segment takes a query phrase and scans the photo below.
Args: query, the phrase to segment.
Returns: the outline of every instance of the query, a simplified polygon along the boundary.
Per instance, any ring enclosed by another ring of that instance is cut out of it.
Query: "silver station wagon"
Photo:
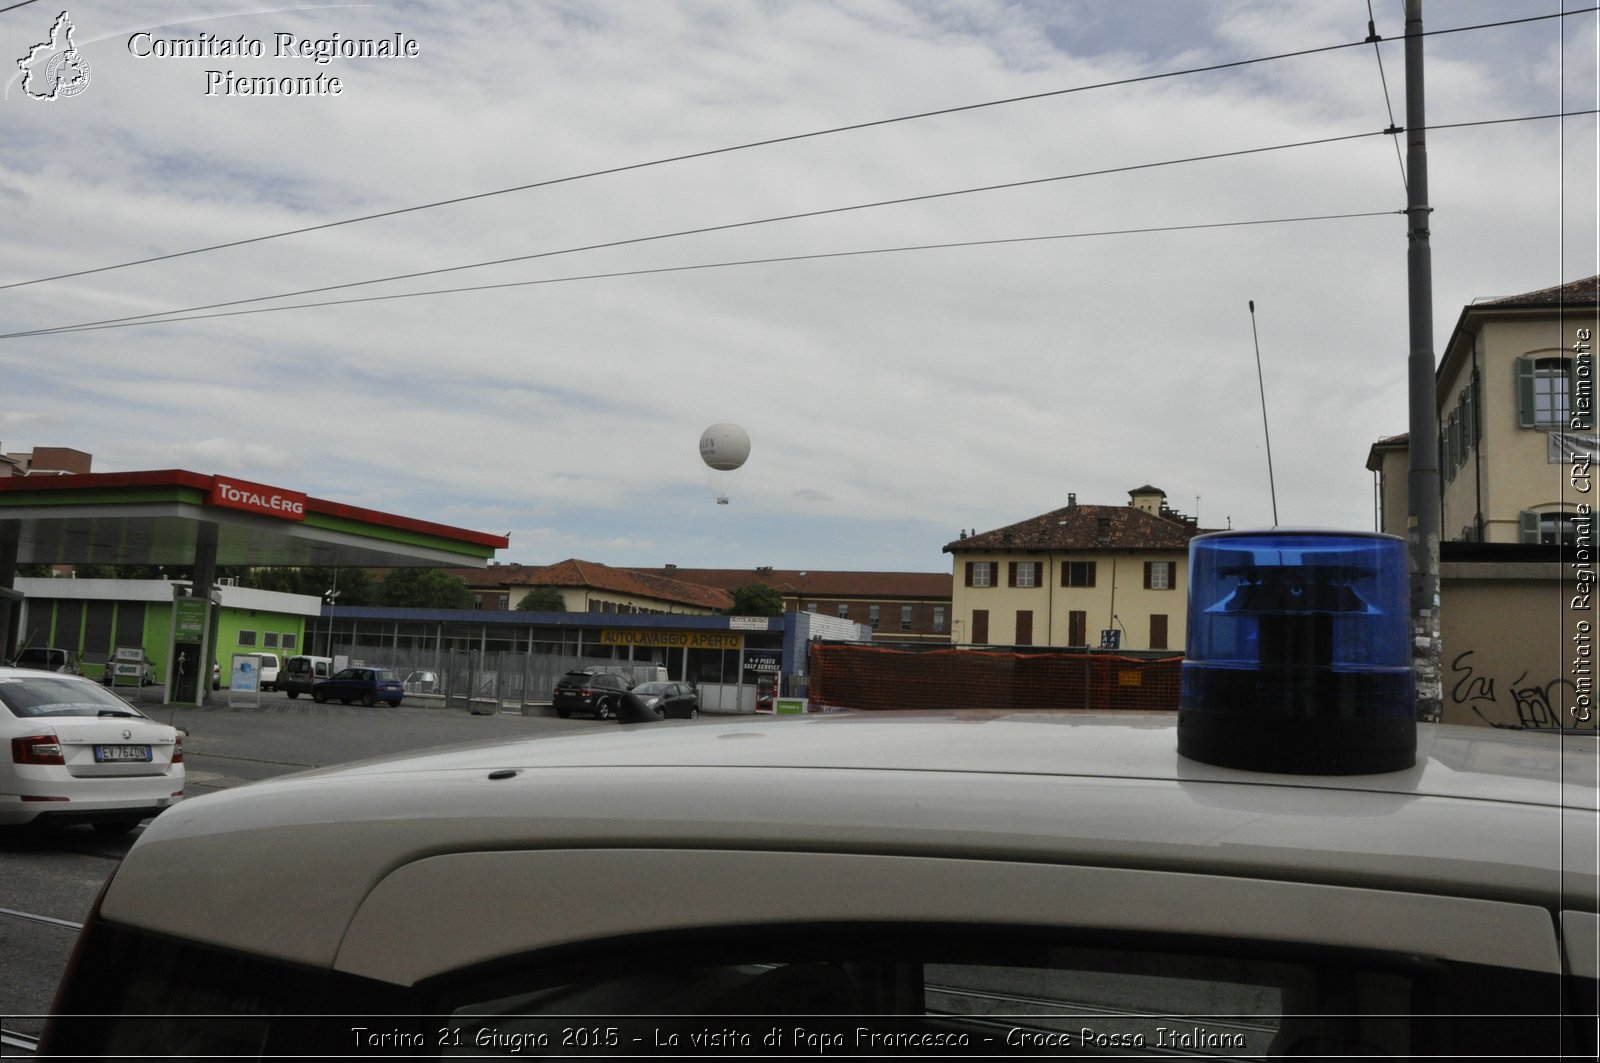
[[[675,722],[425,754],[300,774],[186,801],[160,815],[133,845],[87,922],[41,1046],[44,1054],[109,1056],[472,1055],[976,1055],[1057,1054],[1460,1058],[1594,1056],[1597,971],[1596,743],[1593,737],[1418,724],[1414,764],[1380,774],[1294,775],[1219,766],[1180,755],[1173,717],[1032,713],[980,716],[853,715]]]

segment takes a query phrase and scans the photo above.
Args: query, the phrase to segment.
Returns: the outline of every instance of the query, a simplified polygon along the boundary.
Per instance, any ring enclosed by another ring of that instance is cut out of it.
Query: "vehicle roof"
[[[1221,768],[1179,756],[1173,715],[1033,713],[914,716],[909,714],[745,718],[718,723],[662,723],[421,753],[302,773],[186,801],[147,826],[112,883],[103,911],[108,919],[250,947],[238,926],[280,913],[275,946],[300,959],[323,958],[373,884],[405,863],[444,853],[529,849],[672,848],[890,854],[1144,869],[1348,885],[1596,910],[1596,741],[1593,737],[1421,724],[1415,768],[1371,776],[1284,776]],[[171,905],[171,883],[209,901],[199,907]]]
[[[0,665],[0,678],[30,679],[37,680],[44,678],[67,679],[84,679],[84,677],[75,673],[48,671],[34,668]],[[90,680],[86,680],[92,685],[99,685]]]

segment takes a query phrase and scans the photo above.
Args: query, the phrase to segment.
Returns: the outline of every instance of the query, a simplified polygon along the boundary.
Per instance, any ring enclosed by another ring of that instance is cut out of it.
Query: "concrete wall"
[[[1591,644],[1597,621],[1593,598],[1585,598],[1578,576],[1586,570],[1566,563],[1447,562],[1441,565],[1441,619],[1443,652],[1444,722],[1535,727],[1594,727]]]

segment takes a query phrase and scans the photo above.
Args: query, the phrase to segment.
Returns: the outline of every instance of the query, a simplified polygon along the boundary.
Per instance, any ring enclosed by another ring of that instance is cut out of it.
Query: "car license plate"
[[[97,762],[115,762],[138,761],[148,762],[152,760],[151,746],[125,745],[103,745],[95,747],[95,758]]]

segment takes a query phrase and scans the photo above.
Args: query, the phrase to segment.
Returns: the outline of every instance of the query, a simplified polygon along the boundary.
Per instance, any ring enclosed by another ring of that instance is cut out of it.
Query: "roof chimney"
[[[1077,503],[1077,498],[1075,493],[1069,492],[1067,504],[1068,508],[1076,507]]]

